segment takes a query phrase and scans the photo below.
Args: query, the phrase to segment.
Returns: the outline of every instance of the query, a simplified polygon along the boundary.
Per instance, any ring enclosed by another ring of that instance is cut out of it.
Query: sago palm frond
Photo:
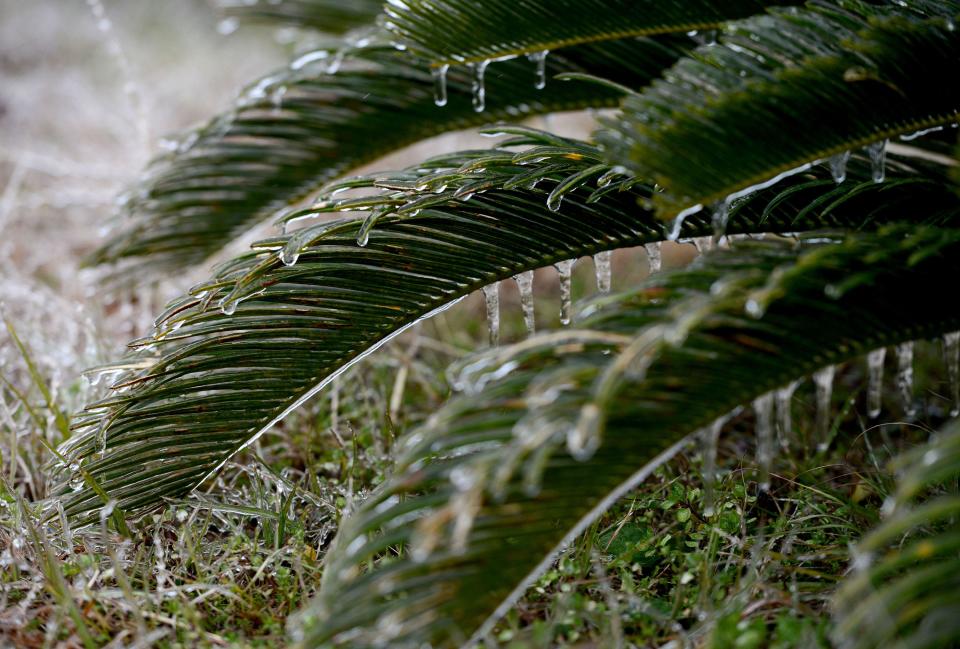
[[[148,279],[156,272],[167,272],[200,262],[257,223],[294,204],[345,172],[401,147],[447,131],[559,111],[617,105],[623,93],[615,88],[581,81],[553,82],[538,90],[535,66],[525,61],[503,62],[485,81],[485,110],[476,111],[474,81],[463,70],[452,70],[437,86],[425,61],[385,45],[368,44],[341,50],[316,50],[294,62],[291,67],[259,80],[242,94],[234,108],[170,144],[171,150],[154,160],[137,186],[126,195],[118,229],[89,259],[88,264],[119,264],[117,274]],[[629,40],[572,48],[549,59],[545,74],[582,73],[604,77],[630,88],[641,88],[690,48],[689,39]]]
[[[720,203],[774,177],[832,157],[840,173],[849,150],[867,146],[877,162],[877,174],[882,176],[883,140],[956,123],[960,112],[960,88],[944,82],[943,74],[960,60],[960,31],[953,26],[960,7],[956,2],[928,3],[915,10],[883,3],[811,4],[809,9],[783,9],[733,24],[724,30],[716,46],[702,47],[667,71],[662,79],[643,92],[626,98],[622,115],[607,122],[614,132],[600,135],[612,159],[665,188],[654,200],[667,217]]]
[[[214,278],[173,303],[160,318],[156,335],[136,343],[143,348],[119,367],[135,368],[116,380],[118,391],[77,421],[78,432],[64,449],[74,463],[79,461],[125,509],[136,510],[189,491],[227,459],[328,382],[338,372],[414,322],[480,287],[537,268],[615,248],[661,241],[666,235],[662,222],[637,203],[650,201],[651,188],[603,168],[596,147],[520,128],[514,141],[522,147],[446,156],[394,177],[345,181],[346,186],[378,185],[382,190],[363,198],[333,199],[315,211],[368,210],[380,220],[349,218],[320,224],[258,243],[255,250],[224,265]],[[900,178],[895,164],[885,184],[864,179],[865,167],[854,165],[850,178],[838,187],[823,168],[739,203],[731,214],[729,233],[792,232],[826,228],[865,229],[909,216],[919,223],[956,224],[960,206],[955,194],[905,168]],[[66,512],[79,514],[99,506],[100,499],[94,491],[64,489]],[[683,236],[710,236],[711,222],[692,217],[684,225]]]
[[[308,647],[330,642],[366,646],[457,646],[483,635],[561,548],[678,447],[685,437],[731,411],[820,368],[856,358],[875,348],[939,334],[960,328],[960,306],[942,296],[937,280],[960,271],[960,230],[897,226],[820,243],[757,241],[710,253],[687,270],[655,275],[633,291],[598,301],[582,311],[575,330],[544,334],[508,348],[483,353],[463,363],[457,381],[463,392],[410,436],[394,476],[343,523],[327,559],[321,596],[292,627]],[[758,415],[758,455],[769,463],[774,443],[772,422]]]
[[[432,65],[484,64],[489,61],[526,54],[545,56],[547,51],[578,44],[666,33],[716,29],[730,20],[747,17],[784,2],[755,0],[737,0],[720,3],[697,0],[670,2],[650,0],[530,0],[523,2],[507,0],[387,0],[385,25],[401,42],[430,60]]]
[[[935,648],[955,646],[960,639],[960,627],[956,615],[960,602],[960,499],[956,487],[960,474],[960,425],[954,422],[926,444],[903,455],[893,465],[898,474],[898,488],[886,507],[887,519],[856,546],[853,555],[853,572],[842,585],[835,598],[837,626],[834,634],[839,646],[860,649],[887,647]]]

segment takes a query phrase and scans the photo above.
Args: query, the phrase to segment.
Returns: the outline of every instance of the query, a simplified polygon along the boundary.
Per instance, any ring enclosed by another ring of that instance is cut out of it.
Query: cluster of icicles
[[[510,60],[517,57],[513,55],[493,59],[485,60],[468,64],[472,79],[471,87],[473,108],[477,112],[484,112],[486,105],[485,78],[486,69],[491,62]],[[441,107],[446,105],[448,100],[447,85],[447,77],[450,65],[445,63],[431,69],[434,85],[434,101],[436,105]],[[528,59],[533,62],[535,69],[534,88],[543,89],[546,84],[546,59],[549,52],[547,49],[527,55]]]
[[[776,453],[776,445],[786,451],[794,443],[791,410],[792,398],[803,380],[798,380],[757,398],[752,403],[756,421],[757,457],[760,489],[767,490],[770,483],[770,468]],[[836,365],[829,365],[810,376],[815,389],[816,409],[814,432],[818,453],[829,449],[832,435],[831,404]],[[718,419],[697,434],[702,443],[705,514],[713,515],[714,488],[717,472],[717,445],[721,429],[738,410]],[[916,414],[914,395],[914,344],[911,340],[894,347],[896,366],[895,382],[905,416],[912,419]],[[960,416],[960,331],[946,334],[942,338],[943,356],[949,383],[950,416]],[[867,414],[872,420],[881,414],[886,347],[869,352],[866,356],[868,382],[866,400]],[[483,287],[491,345],[498,345],[500,336],[500,317],[499,282]],[[526,271],[513,278],[519,289],[521,306],[528,334],[534,333],[533,271]],[[570,282],[574,260],[566,260],[555,265],[560,281],[560,318],[563,325],[569,324],[572,312]],[[605,251],[594,256],[597,288],[601,292],[609,292],[611,287],[611,251]],[[645,245],[650,273],[659,271],[661,263],[661,244],[657,242]],[[703,253],[715,244],[710,236],[689,240]]]

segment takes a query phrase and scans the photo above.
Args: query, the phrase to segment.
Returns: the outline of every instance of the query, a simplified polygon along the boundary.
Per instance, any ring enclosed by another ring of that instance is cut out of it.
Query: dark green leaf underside
[[[668,217],[696,204],[708,205],[813,160],[821,159],[883,139],[957,121],[960,108],[960,87],[944,83],[944,70],[952,69],[960,58],[960,31],[954,30],[952,18],[892,15],[890,7],[865,9],[863,15],[822,7],[815,10],[781,10],[729,26],[716,46],[699,48],[691,58],[683,59],[645,92],[626,98],[622,117],[609,121],[610,131],[599,134],[613,160],[628,167],[642,178],[655,179],[665,190],[655,198],[659,209]],[[954,2],[922,8],[942,15],[959,10]]]
[[[662,224],[637,204],[650,195],[644,186],[608,193],[595,202],[586,202],[594,191],[586,185],[568,193],[556,212],[546,209],[546,197],[575,167],[557,170],[534,189],[491,189],[422,210],[417,216],[387,216],[375,227],[366,248],[356,246],[357,220],[302,244],[298,263],[286,267],[277,257],[287,238],[267,239],[260,248],[225,265],[214,279],[168,307],[156,336],[134,358],[146,361],[147,368],[127,375],[118,382],[129,385],[77,421],[79,431],[64,450],[74,458],[86,458],[85,466],[125,509],[136,510],[156,504],[162,497],[182,495],[340,368],[409,323],[486,284],[530,269],[608,249],[664,239]],[[838,188],[820,173],[762,193],[738,206],[731,219],[729,232],[780,232],[827,228],[869,228],[903,216],[908,203],[917,222],[955,223],[957,198],[938,183],[902,177],[879,185],[852,179]],[[64,501],[67,512],[77,514],[100,505],[94,493],[68,493]],[[694,217],[685,224],[684,237],[710,234],[710,224]],[[96,451],[103,422],[108,451],[102,458]],[[234,301],[236,314],[226,316],[217,304]],[[522,173],[551,164],[549,160],[528,163]],[[564,157],[573,166],[593,163]]]
[[[298,623],[306,626],[305,646],[347,641],[363,647],[380,641],[395,646],[456,646],[470,638],[511,595],[558,544],[582,527],[611,494],[627,485],[664,449],[739,405],[828,364],[848,360],[877,347],[952,330],[960,326],[960,307],[940,293],[939,279],[960,272],[960,231],[908,227],[849,237],[837,244],[802,246],[775,241],[753,242],[711,254],[688,270],[654,276],[634,292],[611,297],[587,309],[576,330],[547,334],[505,350],[488,352],[466,363],[460,381],[476,394],[456,398],[411,437],[394,477],[344,523],[328,560],[321,596]],[[564,449],[577,439],[592,407],[600,409],[599,429],[584,428],[600,444],[588,460],[577,461]],[[402,547],[409,552],[366,570],[384,552],[391,555]],[[761,304],[762,314],[748,315],[748,303]]]
[[[550,50],[577,44],[657,34],[716,28],[729,20],[746,17],[762,11],[768,6],[789,3],[740,0],[721,3],[692,0],[681,2],[666,2],[655,0],[536,0],[520,2],[513,0],[404,0],[388,3],[385,9],[387,27],[399,40],[427,58],[435,65],[477,62]]]

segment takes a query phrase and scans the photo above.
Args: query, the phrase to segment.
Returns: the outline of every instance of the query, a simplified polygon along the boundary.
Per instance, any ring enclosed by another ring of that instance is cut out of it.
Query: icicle
[[[290,238],[281,250],[279,256],[282,263],[286,266],[292,266],[296,264],[300,256],[301,242],[298,237],[294,237]]]
[[[596,254],[593,257],[595,268],[596,280],[598,291],[602,293],[610,293],[612,282],[612,274],[611,263],[612,251],[604,251]]]
[[[533,271],[525,271],[513,277],[519,289],[521,306],[523,313],[524,322],[528,333],[532,335],[535,331],[535,318],[534,307],[533,284],[534,275]]]
[[[796,380],[776,391],[776,408],[777,426],[779,442],[782,449],[787,450],[790,448],[790,440],[793,436],[792,413],[792,401],[794,393],[801,382],[800,380]]]
[[[434,87],[434,104],[440,107],[447,105],[447,75],[449,68],[449,64],[444,64],[438,67],[433,68],[432,72]]]
[[[832,389],[836,366],[830,365],[814,373],[812,377],[816,388],[816,422],[817,448],[819,452],[825,451],[829,446]]]
[[[716,203],[713,208],[711,220],[713,231],[713,241],[717,242],[724,236],[729,218],[729,201],[726,199]]]
[[[648,258],[649,273],[652,274],[661,270],[662,255],[661,242],[654,242],[652,243],[645,244],[645,248]]]
[[[572,270],[575,260],[570,259],[558,262],[555,266],[559,275],[561,308],[560,311],[560,324],[567,325],[571,322],[572,314],[571,283]]]
[[[960,415],[960,331],[949,333],[943,336],[943,352],[949,384],[949,390],[948,395],[951,401],[950,412],[950,416],[953,417]]]
[[[485,71],[489,63],[488,60],[472,64],[471,67],[473,72],[472,93],[472,99],[473,107],[475,112],[483,112],[485,109],[485,83],[484,81]]]
[[[774,393],[770,392],[754,400],[753,405],[756,416],[756,452],[760,471],[758,479],[759,487],[763,492],[769,490],[770,482],[770,468],[772,463],[774,450],[773,445],[773,417]]]
[[[914,344],[912,341],[901,344],[896,347],[896,353],[898,368],[897,378],[896,383],[900,393],[905,414],[908,418],[912,418],[916,413],[913,397],[913,366]]]
[[[879,348],[868,353],[867,357],[868,373],[867,406],[867,413],[869,418],[875,418],[880,414],[882,405],[882,391],[883,385],[884,363],[886,355],[886,348]]]
[[[829,159],[829,166],[834,181],[839,184],[845,181],[846,177],[846,170],[848,162],[851,156],[851,151],[848,150],[833,156]]]
[[[883,182],[885,175],[885,165],[887,140],[881,140],[865,147],[864,149],[867,153],[871,162],[872,178],[875,183]]]
[[[539,52],[533,53],[528,55],[528,59],[535,63],[536,67],[536,78],[534,86],[538,90],[544,88],[546,83],[546,57],[550,50],[544,50]]]
[[[482,290],[485,300],[486,312],[488,327],[490,345],[493,347],[499,345],[500,329],[500,305],[499,301],[500,293],[499,281],[483,287]]]
[[[715,512],[715,485],[717,474],[717,451],[719,436],[726,418],[720,418],[702,431],[703,480],[704,486],[704,516],[711,517]]]

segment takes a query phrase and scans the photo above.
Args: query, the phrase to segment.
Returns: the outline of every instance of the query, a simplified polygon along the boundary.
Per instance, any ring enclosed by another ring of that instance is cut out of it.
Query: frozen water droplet
[[[955,417],[960,415],[960,331],[946,334],[943,337],[943,350],[944,362],[946,366],[949,385],[948,395],[951,401],[950,408],[950,416]]]
[[[230,298],[229,295],[221,300],[219,304],[221,312],[225,315],[229,316],[233,315],[236,311],[238,304],[238,300]]]
[[[787,451],[790,447],[790,441],[793,436],[792,413],[792,401],[794,393],[801,382],[800,380],[796,380],[776,391],[776,410],[778,437],[781,448]]]
[[[435,105],[442,107],[446,105],[448,100],[447,93],[447,75],[449,68],[449,64],[444,64],[432,69],[432,73],[434,88],[434,101]]]
[[[489,64],[488,60],[478,62],[470,65],[473,74],[472,89],[472,101],[474,112],[483,112],[485,109],[485,82],[484,78],[486,69]]]
[[[382,212],[374,211],[368,214],[359,228],[356,239],[357,246],[366,247],[369,242],[370,233],[382,214]],[[415,216],[419,210],[411,213],[411,216]]]
[[[285,266],[292,266],[296,264],[300,256],[301,242],[298,237],[294,236],[287,240],[287,242],[281,250],[278,257]]]
[[[725,419],[719,418],[701,432],[702,447],[704,498],[704,516],[714,516],[715,510],[715,487],[717,472],[717,452],[719,436],[723,426]]]
[[[547,49],[539,52],[529,54],[528,59],[535,63],[535,80],[534,87],[537,89],[544,89],[546,82],[546,58],[549,52]]]
[[[513,277],[518,287],[520,295],[520,299],[524,322],[527,332],[532,335],[535,331],[535,317],[534,306],[533,285],[534,273],[532,270],[521,273]]]
[[[500,331],[500,287],[499,282],[495,282],[483,287],[482,291],[485,299],[486,312],[490,345],[495,346],[499,345]]]
[[[886,348],[880,348],[867,353],[868,378],[867,399],[867,413],[870,418],[876,418],[880,414],[882,406],[882,397],[884,366],[886,354]]]
[[[612,284],[612,270],[611,265],[612,251],[602,251],[593,256],[598,291],[602,293],[610,293]]]
[[[756,417],[757,458],[759,466],[759,488],[764,491],[769,490],[770,470],[774,454],[773,437],[773,417],[774,393],[770,392],[754,400],[753,405]]]
[[[829,439],[831,419],[831,403],[834,377],[836,368],[833,364],[815,372],[812,376],[816,392],[816,421],[815,428],[817,436],[817,448],[821,453],[829,447]]]
[[[217,27],[218,33],[222,35],[229,35],[236,31],[239,26],[239,21],[233,17],[227,17],[218,22]]]
[[[886,148],[889,141],[885,139],[866,146],[864,149],[868,155],[871,164],[872,180],[877,183],[883,182],[885,175]]]
[[[829,160],[829,167],[834,181],[839,184],[845,181],[846,177],[846,171],[848,162],[851,156],[851,151],[848,150],[832,156]]]
[[[565,260],[558,262],[555,266],[559,275],[560,291],[560,300],[561,304],[560,313],[560,324],[567,325],[571,322],[572,316],[572,307],[571,286],[572,270],[575,260]]]
[[[69,486],[72,491],[77,492],[83,489],[84,485],[84,479],[82,474],[78,470],[71,478],[69,482]]]
[[[896,382],[900,395],[905,415],[909,418],[916,416],[916,409],[914,404],[913,393],[914,386],[913,373],[914,342],[913,341],[900,344],[896,348],[896,354],[898,369]]]
[[[546,204],[549,210],[555,212],[559,210],[563,200],[564,195],[562,192],[558,192],[554,190],[547,196]]]
[[[661,270],[662,262],[662,244],[659,242],[653,242],[644,245],[648,259],[649,272],[652,274]]]

